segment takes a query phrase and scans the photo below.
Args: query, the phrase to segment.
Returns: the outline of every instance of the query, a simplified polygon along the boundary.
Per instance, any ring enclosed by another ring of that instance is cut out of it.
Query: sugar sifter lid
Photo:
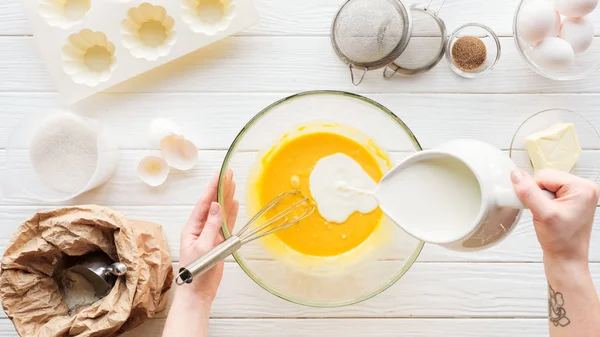
[[[338,57],[349,66],[353,84],[357,85],[361,83],[367,71],[384,67],[396,60],[404,51],[410,39],[412,28],[412,22],[410,12],[403,3],[397,0],[348,0],[339,10],[334,19],[331,29],[331,42]],[[363,71],[359,76],[355,76],[354,71]]]

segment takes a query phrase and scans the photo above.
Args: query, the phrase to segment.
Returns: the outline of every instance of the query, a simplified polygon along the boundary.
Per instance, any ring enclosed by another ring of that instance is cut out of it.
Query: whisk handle
[[[192,282],[194,278],[203,274],[211,269],[228,256],[235,252],[243,245],[240,237],[233,235],[198,259],[186,266],[179,269],[179,273],[176,279],[176,283],[179,285],[188,284]]]

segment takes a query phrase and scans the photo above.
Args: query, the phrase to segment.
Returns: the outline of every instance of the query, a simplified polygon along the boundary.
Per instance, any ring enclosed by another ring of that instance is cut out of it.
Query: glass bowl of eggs
[[[289,191],[300,191],[302,195],[314,200],[313,195],[323,179],[344,180],[339,173],[333,173],[328,177],[315,177],[314,168],[324,159],[350,161],[354,175],[348,181],[352,182],[356,179],[376,184],[393,165],[421,148],[413,133],[400,119],[384,106],[362,96],[339,91],[315,91],[294,95],[273,103],[253,117],[240,132],[227,152],[222,167],[218,198],[227,213],[227,197],[232,193],[228,179],[233,179],[236,184],[234,196],[240,203],[239,214],[232,233],[236,233],[263,207],[276,196]],[[281,298],[297,304],[318,307],[336,307],[357,303],[373,297],[391,286],[404,275],[416,260],[423,246],[422,242],[408,235],[385,216],[378,206],[364,208],[369,203],[359,202],[342,204],[317,203],[317,209],[308,217],[289,227],[244,245],[234,256],[245,273],[264,289]],[[232,234],[224,223],[222,228],[226,238]],[[265,218],[274,216],[267,211]],[[226,173],[233,170],[233,178]],[[255,226],[262,224],[260,219]],[[278,205],[284,208],[290,205]]]
[[[521,0],[518,6],[514,17],[513,26],[514,37],[517,49],[526,62],[539,74],[547,78],[555,80],[573,80],[582,79],[600,68],[600,39],[594,36],[600,34],[600,8],[597,8],[599,0]]]

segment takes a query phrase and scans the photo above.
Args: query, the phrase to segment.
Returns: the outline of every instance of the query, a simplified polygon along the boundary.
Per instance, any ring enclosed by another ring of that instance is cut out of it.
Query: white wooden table
[[[502,58],[492,74],[477,80],[465,80],[452,74],[444,60],[428,74],[410,78],[396,77],[391,81],[383,81],[380,72],[369,73],[361,87],[352,87],[346,66],[336,58],[330,46],[329,31],[331,20],[342,0],[255,0],[262,16],[260,24],[236,36],[210,46],[95,97],[82,110],[114,128],[120,133],[123,159],[115,178],[105,186],[73,202],[102,204],[124,212],[130,217],[155,221],[164,225],[175,262],[178,258],[179,232],[193,204],[219,166],[226,150],[238,131],[254,114],[275,100],[300,91],[320,89],[335,89],[361,93],[387,106],[408,124],[424,147],[432,147],[444,141],[460,137],[474,137],[507,150],[516,127],[529,115],[547,108],[568,108],[582,113],[600,127],[600,72],[580,81],[563,83],[546,80],[535,74],[519,57],[512,38],[512,17],[518,0],[449,0],[441,13],[451,31],[463,22],[476,21],[489,25],[501,36]],[[212,312],[211,331],[212,336],[399,336],[490,336],[547,336],[546,284],[543,273],[542,257],[531,223],[531,216],[527,214],[510,238],[491,250],[476,254],[455,253],[428,245],[412,268],[398,283],[382,294],[359,305],[328,310],[297,306],[274,297],[253,283],[233,261],[226,264],[226,274]],[[0,163],[4,160],[9,131],[19,120],[31,112],[59,109],[54,86],[40,58],[17,0],[0,0]],[[137,181],[133,169],[139,159],[147,153],[146,128],[154,117],[169,117],[195,131],[190,137],[201,147],[201,163],[190,173],[171,176],[166,187],[153,191]],[[20,223],[37,211],[58,206],[41,204],[21,194],[0,202],[0,247],[3,251],[11,234]],[[162,313],[126,336],[160,336],[166,314]],[[600,244],[593,242],[591,251],[592,271],[600,285]],[[11,323],[2,312],[0,320],[0,336],[16,336]],[[595,227],[595,240],[600,229]]]

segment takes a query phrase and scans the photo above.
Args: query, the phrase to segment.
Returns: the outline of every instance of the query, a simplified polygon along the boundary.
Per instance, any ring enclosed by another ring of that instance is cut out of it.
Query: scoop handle
[[[106,272],[116,276],[124,276],[127,271],[127,266],[124,264],[120,262],[116,262],[107,267]]]

